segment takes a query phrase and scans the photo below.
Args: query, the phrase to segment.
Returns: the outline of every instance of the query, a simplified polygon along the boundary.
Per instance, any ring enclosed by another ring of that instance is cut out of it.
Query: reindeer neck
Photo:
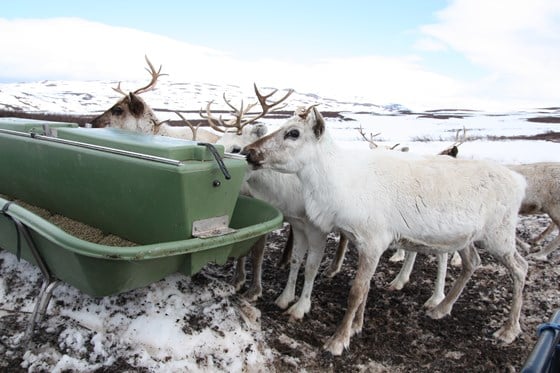
[[[341,164],[340,160],[343,155],[343,150],[338,147],[330,137],[326,137],[321,139],[315,146],[311,147],[312,151],[308,156],[304,165],[297,174],[302,184],[303,194],[305,202],[306,212],[314,223],[325,232],[332,230],[334,226],[334,222],[333,218],[336,214],[336,205],[338,189],[336,183],[336,178],[340,176],[339,168]],[[333,211],[325,207],[332,206]]]
[[[137,123],[137,131],[142,133],[149,134],[155,134],[157,131],[159,121],[153,112],[149,112],[151,113],[146,113],[144,118],[141,118]]]
[[[340,157],[344,152],[326,132],[321,139],[312,146],[308,146],[309,152],[298,174],[302,180],[308,180],[313,183],[324,184],[325,180],[324,177],[334,171],[333,169],[336,165],[336,159]]]

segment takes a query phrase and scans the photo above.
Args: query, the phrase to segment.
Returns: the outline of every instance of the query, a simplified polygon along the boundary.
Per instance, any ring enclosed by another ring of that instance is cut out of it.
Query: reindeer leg
[[[340,270],[344,260],[348,244],[348,238],[342,233],[340,233],[340,237],[335,256],[329,267],[326,272],[326,276],[330,278],[334,277]]]
[[[529,255],[530,258],[537,260],[547,260],[547,256],[553,251],[560,246],[560,231],[558,236],[552,241],[538,252]],[[556,228],[556,226],[560,226],[560,216],[557,216],[549,214],[553,221],[547,228],[544,232],[541,233],[534,242],[538,242],[546,236]]]
[[[323,347],[333,355],[341,355],[344,349],[349,346],[351,336],[361,330],[361,325],[363,322],[363,315],[371,281],[381,255],[383,251],[381,242],[374,242],[371,240],[369,245],[355,242],[358,246],[359,254],[359,261],[356,275],[349,293],[347,310],[340,325],[338,327],[334,335],[329,338]]]
[[[243,295],[246,299],[252,302],[256,301],[260,297],[262,296],[262,268],[264,253],[266,242],[266,235],[262,235],[253,246],[251,250],[253,276],[251,285]]]
[[[242,288],[246,281],[246,269],[245,271],[246,256],[242,256],[242,257],[237,258],[236,262],[235,273],[232,281],[236,291],[237,293]]]
[[[290,307],[287,312],[292,320],[298,320],[303,318],[306,313],[311,309],[311,295],[315,278],[316,276],[324,254],[325,246],[327,235],[323,233],[318,229],[308,224],[306,229],[309,247],[307,257],[305,271],[305,279],[303,288],[300,296],[297,302]]]
[[[406,255],[404,250],[399,247],[400,248],[397,248],[395,252],[389,259],[390,262],[397,262],[402,261],[404,260]]]
[[[299,223],[292,225],[292,229],[294,236],[294,249],[291,256],[290,266],[290,270],[287,283],[281,295],[276,299],[275,303],[282,309],[286,309],[295,298],[295,289],[299,270],[302,262],[307,250],[307,239]]]
[[[448,255],[446,252],[437,254],[438,265],[438,269],[433,295],[424,303],[424,307],[429,308],[433,308],[439,304],[445,297],[444,289],[445,287],[445,280],[447,269],[447,265]]]
[[[450,264],[455,267],[460,267],[462,264],[461,257],[459,253],[460,252],[454,252],[452,257],[451,262]]]
[[[521,248],[524,250],[529,250],[531,247],[531,245],[525,242],[520,238],[517,235],[516,237],[516,244]]]
[[[513,251],[503,256],[498,258],[508,270],[513,281],[513,287],[512,304],[511,304],[509,317],[505,324],[497,331],[493,334],[495,338],[502,340],[505,344],[509,344],[514,341],[517,336],[521,333],[521,329],[519,321],[522,303],[523,292],[528,265],[524,258],[515,249]]]
[[[449,292],[441,302],[435,307],[427,312],[430,317],[434,319],[439,319],[449,314],[454,304],[460,295],[466,284],[480,263],[480,258],[473,244],[470,244],[459,252],[462,260],[462,269],[458,278],[457,278]]]
[[[547,228],[536,237],[530,240],[531,243],[533,244],[537,244],[541,241],[547,236],[552,233],[557,226],[556,222],[553,222],[549,224]]]
[[[530,254],[529,257],[536,260],[547,260],[547,256],[553,251],[559,247],[560,243],[560,233],[556,238],[538,252]]]
[[[389,285],[388,290],[394,291],[395,290],[401,290],[408,281],[415,262],[415,260],[417,253],[412,251],[404,251],[403,249],[404,255],[405,260],[398,274]]]
[[[293,249],[293,231],[291,225],[288,228],[288,238],[285,246],[283,250],[281,258],[277,264],[277,267],[281,269],[287,269],[289,265]]]

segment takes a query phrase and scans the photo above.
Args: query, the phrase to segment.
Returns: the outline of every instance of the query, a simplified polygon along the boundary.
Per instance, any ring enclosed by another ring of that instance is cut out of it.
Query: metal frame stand
[[[22,347],[27,348],[33,336],[35,325],[41,322],[45,314],[53,292],[60,282],[52,275],[40,254],[34,242],[27,226],[23,224],[20,220],[13,216],[8,211],[11,201],[2,207],[2,213],[13,221],[15,225],[18,237],[17,242],[17,257],[19,261],[21,257],[21,247],[20,236],[23,236],[43,276],[42,286],[35,304],[34,309],[26,329],[22,343]]]

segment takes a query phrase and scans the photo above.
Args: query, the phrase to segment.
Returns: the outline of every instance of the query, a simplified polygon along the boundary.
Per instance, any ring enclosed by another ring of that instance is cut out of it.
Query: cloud
[[[424,37],[417,40],[414,45],[414,48],[418,50],[425,51],[442,51],[447,50],[447,46],[443,43],[436,40],[437,39]]]
[[[341,99],[357,99],[381,104],[395,102],[414,106],[423,104],[418,98],[426,99],[425,91],[429,88],[431,92],[430,97],[436,101],[456,90],[456,83],[444,76],[424,70],[413,57],[393,58],[377,56],[331,59],[302,64],[266,59],[249,60],[241,61],[219,51],[174,40],[161,36],[123,27],[115,27],[76,18],[57,18],[41,20],[28,19],[9,21],[0,19],[0,33],[18,36],[0,39],[0,48],[11,53],[4,54],[0,60],[0,71],[11,74],[0,78],[12,80],[122,80],[145,79],[144,58],[145,53],[157,67],[161,63],[172,81],[225,83],[251,87],[253,81],[262,86],[273,86],[281,88],[291,88]]]
[[[504,99],[521,101],[528,100],[553,103],[553,98],[558,98],[557,93],[560,82],[560,47],[560,3],[556,0],[515,1],[507,0],[488,1],[484,0],[458,0],[453,2],[445,9],[437,13],[438,23],[422,26],[420,31],[426,36],[462,54],[472,63],[487,70],[488,74],[483,81],[476,82],[472,87],[484,92],[492,92]]]
[[[3,53],[0,63],[3,74],[9,73],[12,78],[25,80],[42,79],[85,79],[89,80],[108,79],[119,79],[123,80],[141,78],[144,74],[140,63],[146,54],[154,61],[161,60],[172,61],[175,66],[184,66],[184,70],[197,71],[210,62],[209,68],[215,68],[215,61],[227,61],[227,56],[217,51],[199,46],[187,45],[165,37],[123,27],[115,27],[76,18],[55,18],[51,19],[25,19],[10,21],[0,19],[0,34],[13,36],[9,38],[1,38],[0,48],[9,53]]]
[[[342,100],[357,100],[378,104],[399,103],[414,109],[450,107],[479,108],[552,105],[560,82],[560,53],[555,47],[559,45],[560,29],[557,21],[560,5],[542,0],[536,0],[527,5],[522,1],[457,0],[436,15],[439,22],[421,27],[422,36],[415,45],[417,55],[387,56],[354,56],[299,63],[266,58],[240,60],[220,51],[129,28],[111,26],[78,18],[29,19],[0,20],[0,36],[0,48],[4,52],[0,58],[0,81],[73,80],[145,80],[144,55],[148,55],[155,66],[162,65],[168,79],[174,82],[199,82],[237,85],[250,91],[254,81],[261,87],[289,88]],[[429,66],[424,53],[444,53],[452,49],[463,55],[472,63],[489,72],[481,79],[473,81],[440,73]]]

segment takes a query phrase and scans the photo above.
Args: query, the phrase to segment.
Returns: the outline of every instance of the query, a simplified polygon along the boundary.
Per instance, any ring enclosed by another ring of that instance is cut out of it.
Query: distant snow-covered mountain
[[[42,82],[0,84],[0,109],[34,112],[45,112],[83,114],[96,114],[104,111],[113,105],[120,95],[112,89],[119,83],[115,81],[40,81]],[[229,110],[224,102],[223,95],[235,105],[239,105],[242,99],[245,104],[257,100],[252,86],[242,87],[230,85],[221,85],[206,83],[178,83],[161,81],[154,91],[144,93],[142,96],[151,107],[158,111],[197,111],[212,100],[214,110]],[[299,106],[318,104],[322,111],[368,112],[374,114],[392,114],[409,111],[399,104],[381,105],[364,102],[350,102],[324,97],[311,93],[294,92],[288,100],[286,110],[292,110]],[[124,91],[132,91],[143,86],[146,82],[130,81],[125,81],[120,84]],[[272,91],[273,87],[259,87],[260,92],[265,94]],[[282,96],[284,91],[280,90],[276,95]]]

